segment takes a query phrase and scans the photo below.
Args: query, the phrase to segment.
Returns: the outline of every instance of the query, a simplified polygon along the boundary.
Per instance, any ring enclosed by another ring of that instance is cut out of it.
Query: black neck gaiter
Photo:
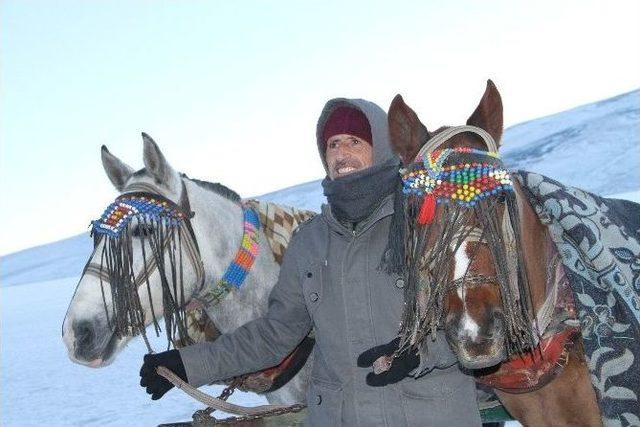
[[[372,214],[385,197],[395,191],[400,181],[399,172],[399,164],[397,159],[391,159],[381,164],[376,165],[355,173],[333,180],[327,177],[321,182],[332,212],[338,221],[345,223],[358,223]]]

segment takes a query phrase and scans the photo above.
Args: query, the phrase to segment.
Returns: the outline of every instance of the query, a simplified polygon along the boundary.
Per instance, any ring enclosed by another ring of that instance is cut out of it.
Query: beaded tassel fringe
[[[507,350],[509,354],[520,353],[535,345],[536,337],[531,329],[530,300],[527,279],[521,252],[518,217],[515,195],[509,175],[496,153],[467,148],[458,148],[434,151],[425,159],[402,170],[405,214],[405,247],[406,277],[405,298],[406,306],[400,329],[400,353],[411,347],[419,347],[428,336],[433,336],[443,320],[446,295],[451,290],[450,269],[451,258],[469,235],[475,220],[482,230],[482,238],[489,246],[492,252],[505,317]],[[516,293],[510,283],[509,264],[501,233],[502,229],[500,209],[508,209],[510,226],[515,233],[518,263]]]
[[[96,249],[100,250],[100,269],[106,272],[109,282],[111,309],[109,307],[105,285],[101,280],[101,290],[105,309],[109,325],[118,337],[139,335],[144,333],[145,327],[144,313],[138,290],[144,285],[148,294],[156,335],[161,332],[156,313],[148,276],[157,268],[161,283],[163,312],[168,343],[177,343],[186,344],[190,342],[187,332],[187,318],[185,314],[183,278],[182,239],[187,233],[184,221],[185,216],[172,203],[162,199],[148,196],[126,195],[120,197],[106,209],[100,219],[93,221],[91,231]],[[136,272],[134,268],[134,248],[142,254],[142,263],[135,263],[140,271]]]

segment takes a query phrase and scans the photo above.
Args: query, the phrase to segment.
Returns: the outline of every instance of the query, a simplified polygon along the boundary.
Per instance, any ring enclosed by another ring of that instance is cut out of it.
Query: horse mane
[[[203,188],[214,192],[234,202],[239,203],[241,202],[241,198],[238,193],[222,184],[218,183],[214,183],[189,177],[185,174],[181,172],[180,176],[187,179],[192,182]]]
[[[214,183],[207,181],[191,178],[185,173],[180,173],[180,177],[187,179],[192,182],[203,188],[216,193],[234,202],[239,203],[241,202],[241,198],[238,193],[222,184],[218,183]],[[131,176],[138,177],[147,175],[147,171],[146,168],[143,168],[134,172]]]

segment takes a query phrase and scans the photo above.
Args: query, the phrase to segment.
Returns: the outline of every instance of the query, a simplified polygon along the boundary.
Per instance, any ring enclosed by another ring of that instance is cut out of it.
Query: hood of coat
[[[322,137],[325,125],[327,120],[333,111],[337,108],[345,106],[357,109],[364,113],[368,120],[371,128],[374,165],[381,164],[390,159],[395,157],[391,149],[389,138],[387,115],[380,107],[371,102],[361,99],[334,98],[328,101],[325,105],[318,120],[316,132],[317,144],[319,154],[326,173],[328,174],[328,169],[325,157],[325,152],[324,148],[325,142]]]

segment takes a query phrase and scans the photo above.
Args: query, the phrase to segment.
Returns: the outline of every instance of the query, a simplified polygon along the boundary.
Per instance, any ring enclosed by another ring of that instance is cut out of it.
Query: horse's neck
[[[197,238],[205,271],[205,287],[215,286],[235,257],[240,248],[244,229],[244,224],[242,206],[210,190],[205,189],[190,181],[186,181],[187,189],[192,210],[197,213],[192,222],[195,234]],[[222,332],[227,332],[264,313],[268,294],[277,278],[279,267],[275,260],[261,229],[258,237],[260,247],[253,265],[239,291],[233,290],[225,297],[224,302],[213,307],[207,307],[207,312]]]
[[[544,303],[548,292],[547,285],[549,273],[549,266],[552,261],[552,256],[554,252],[553,244],[548,235],[546,228],[541,222],[531,206],[518,181],[514,179],[514,185],[517,197],[518,211],[520,219],[520,232],[523,256],[525,262],[527,277],[531,294],[531,298],[536,314]]]
[[[235,254],[235,250],[239,247],[243,230],[243,219],[241,206],[226,198],[189,180],[185,180],[186,187],[191,208],[196,214],[192,220],[192,227],[197,240],[205,272],[205,283],[210,283],[213,278],[219,278]]]

